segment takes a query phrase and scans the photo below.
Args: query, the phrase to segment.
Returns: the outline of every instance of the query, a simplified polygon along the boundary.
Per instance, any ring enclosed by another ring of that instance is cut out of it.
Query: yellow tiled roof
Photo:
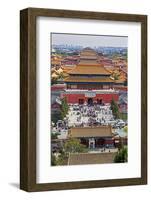
[[[69,128],[68,137],[76,138],[87,137],[108,137],[112,136],[112,130],[111,126],[102,126],[98,127],[74,127],[70,129]]]
[[[94,77],[88,78],[86,77],[72,76],[71,75],[63,80],[66,82],[90,82],[105,83],[112,83],[115,81],[113,80],[109,77]]]
[[[110,75],[110,74],[103,66],[97,65],[77,65],[74,69],[70,71],[70,74],[82,74],[80,75],[85,74],[90,74],[95,75],[93,74],[104,75]]]
[[[114,83],[124,83],[125,81],[125,79],[119,79],[114,81],[116,82]]]

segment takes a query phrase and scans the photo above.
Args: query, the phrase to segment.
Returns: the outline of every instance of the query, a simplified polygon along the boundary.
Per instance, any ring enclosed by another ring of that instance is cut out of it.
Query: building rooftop
[[[88,47],[86,48],[85,48],[81,51],[80,56],[80,64],[89,64],[87,65],[92,64],[98,64],[98,55],[96,51]]]
[[[111,153],[82,153],[74,154],[70,154],[68,160],[68,165],[75,165],[92,164],[99,164],[112,163],[114,162],[114,158],[116,154],[117,153],[113,153],[109,152]]]
[[[65,82],[88,82],[103,83],[112,83],[115,81],[109,77],[86,77],[74,76],[70,76],[64,79]]]
[[[80,59],[79,65],[100,65],[98,61],[95,59],[91,59],[93,58],[89,59],[88,57],[86,58],[84,58]]]
[[[111,126],[101,126],[97,127],[73,127],[69,129],[68,133],[68,137],[76,138],[91,137],[109,137],[113,136],[112,131],[112,130]]]
[[[74,66],[69,66],[63,65],[62,67],[63,71],[69,71],[74,69],[76,67]]]
[[[123,84],[125,81],[125,79],[120,79],[113,81],[116,83]]]
[[[74,69],[69,72],[69,74],[77,74],[82,75],[86,74],[95,75],[93,74],[98,75],[106,75],[110,76],[112,74],[104,68],[104,67],[99,64],[93,65],[79,65],[81,64],[77,65]]]
[[[89,47],[87,47],[83,49],[80,54],[80,58],[82,56],[90,55],[91,56],[97,56],[98,55],[96,51],[93,49]]]
[[[60,65],[61,64],[60,60],[52,60],[51,63],[53,65]]]

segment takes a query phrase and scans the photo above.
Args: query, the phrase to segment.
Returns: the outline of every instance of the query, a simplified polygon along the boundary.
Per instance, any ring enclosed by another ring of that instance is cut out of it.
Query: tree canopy
[[[62,99],[61,102],[60,111],[61,109],[61,115],[62,119],[64,119],[68,113],[69,108],[66,97]]]
[[[87,150],[85,145],[81,144],[79,139],[73,138],[69,139],[65,144],[64,147],[64,151],[68,153],[81,153],[79,152],[83,153],[81,152],[86,152]]]
[[[113,98],[112,97],[111,104],[111,109],[113,114],[116,119],[118,119],[120,115],[119,110],[118,104],[117,104]]]
[[[123,147],[117,154],[114,159],[114,162],[117,163],[122,163],[127,162],[128,158],[128,152],[127,147]]]
[[[127,134],[128,130],[128,126],[125,126],[124,129],[124,130]]]

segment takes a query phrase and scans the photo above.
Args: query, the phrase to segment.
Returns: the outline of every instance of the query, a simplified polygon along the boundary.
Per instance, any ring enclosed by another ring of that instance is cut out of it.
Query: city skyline
[[[80,34],[76,34],[58,33],[51,33],[52,46],[53,45],[68,45],[79,46],[88,47],[88,46],[92,48],[97,47],[127,47],[128,45],[128,37],[126,36],[117,36],[99,35],[92,35]]]

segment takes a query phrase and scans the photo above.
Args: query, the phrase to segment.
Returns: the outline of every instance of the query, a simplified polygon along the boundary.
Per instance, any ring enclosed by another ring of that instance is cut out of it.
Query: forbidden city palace
[[[118,91],[114,91],[114,80],[115,79],[111,78],[111,73],[105,69],[103,65],[100,63],[98,55],[93,49],[89,48],[85,48],[80,54],[80,58],[79,62],[73,69],[68,72],[68,77],[65,78],[64,81],[66,84],[66,88],[64,92],[62,94],[62,98],[66,97],[68,103],[75,104],[75,103],[82,104],[86,103],[91,104],[95,103],[99,104],[106,103],[110,103],[113,98],[116,101],[118,101]]]
[[[122,52],[116,55],[115,49],[111,54],[104,51],[95,50],[88,47],[84,49],[81,45],[74,53],[69,51],[71,47],[67,50],[62,47],[60,52],[57,48],[57,57],[54,53],[51,62],[51,165],[54,166],[59,165],[70,165],[97,164],[112,163],[116,162],[116,157],[122,148],[127,148],[128,145],[127,140],[127,88],[127,71],[123,71],[125,68],[116,65],[120,62],[126,65],[127,70],[127,61]],[[121,162],[127,162],[127,154],[124,161]],[[109,65],[105,64],[109,60]],[[115,114],[114,110],[118,110]]]

